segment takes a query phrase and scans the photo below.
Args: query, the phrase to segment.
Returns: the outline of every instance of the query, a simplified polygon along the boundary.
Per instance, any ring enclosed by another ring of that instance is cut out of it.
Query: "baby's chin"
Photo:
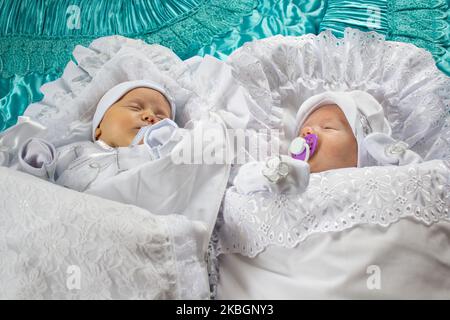
[[[132,140],[128,141],[112,141],[114,142],[107,144],[110,146],[114,148],[123,147],[127,147],[131,146],[131,144]]]
[[[353,168],[357,166],[351,166],[347,164],[338,164],[340,163],[328,164],[318,163],[315,161],[308,161],[308,162],[310,166],[310,172],[313,173],[318,173],[327,171],[332,170],[348,168]]]
[[[328,170],[320,167],[321,166],[312,165],[312,164],[308,162],[310,165],[310,173],[318,173],[324,171]]]

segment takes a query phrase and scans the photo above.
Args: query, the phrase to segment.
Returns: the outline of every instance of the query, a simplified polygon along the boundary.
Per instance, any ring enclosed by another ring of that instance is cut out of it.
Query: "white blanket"
[[[368,298],[448,298],[450,294],[450,162],[436,160],[421,164],[402,167],[383,167],[340,169],[311,175],[310,184],[305,193],[295,196],[274,195],[267,192],[244,195],[237,193],[238,186],[228,189],[224,202],[222,225],[218,232],[218,251],[224,254],[220,256],[220,279],[217,296],[221,299],[324,299],[347,298],[359,299]]]
[[[155,215],[144,209],[69,190],[34,177],[11,169],[0,167],[0,192],[2,196],[0,204],[0,299],[209,299],[209,287],[204,256],[204,247],[207,243],[208,233],[204,223],[191,221],[180,215]]]
[[[209,240],[217,216],[228,178],[230,165],[224,162],[210,163],[212,151],[226,149],[227,135],[220,118],[210,114],[207,106],[197,94],[187,66],[170,49],[120,37],[108,37],[95,40],[89,48],[77,47],[74,54],[78,64],[69,63],[62,77],[42,87],[45,97],[41,102],[29,106],[19,124],[0,135],[1,151],[0,161],[13,168],[17,165],[17,150],[31,136],[38,136],[58,146],[90,139],[90,123],[96,102],[114,84],[128,80],[149,78],[160,83],[170,92],[178,106],[177,121],[187,132],[169,154],[157,160],[142,163],[92,185],[82,194],[3,168],[0,172],[2,187],[0,214],[3,220],[0,244],[3,271],[0,282],[5,298],[47,299],[60,298],[210,298],[205,258]],[[66,268],[72,265],[82,272],[81,286],[73,290],[66,289]],[[213,130],[215,140],[201,135],[207,130]],[[35,242],[27,242],[32,238],[40,238]],[[16,219],[28,219],[24,224]],[[193,136],[202,137],[194,142]]]

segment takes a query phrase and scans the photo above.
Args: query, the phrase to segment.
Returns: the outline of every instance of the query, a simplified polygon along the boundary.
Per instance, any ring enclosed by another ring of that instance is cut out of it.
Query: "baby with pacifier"
[[[325,92],[309,98],[299,108],[296,118],[297,127],[295,132],[299,135],[290,143],[288,154],[270,158],[265,163],[256,161],[248,163],[241,167],[233,182],[240,193],[247,194],[262,191],[267,191],[281,193],[302,193],[308,185],[310,173],[316,173],[330,170],[353,167],[362,167],[380,165],[402,165],[421,162],[421,157],[409,149],[407,144],[401,141],[397,141],[391,137],[391,128],[387,120],[384,116],[383,108],[374,97],[364,91],[353,91],[349,92]]]

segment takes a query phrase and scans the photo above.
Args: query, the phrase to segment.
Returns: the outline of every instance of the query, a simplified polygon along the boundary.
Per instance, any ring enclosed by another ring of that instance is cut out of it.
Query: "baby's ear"
[[[95,131],[95,135],[96,141],[98,139],[101,134],[101,130],[98,126]]]

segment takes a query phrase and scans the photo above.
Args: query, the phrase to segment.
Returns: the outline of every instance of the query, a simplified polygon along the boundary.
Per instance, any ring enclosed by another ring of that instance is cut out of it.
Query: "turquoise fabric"
[[[29,104],[43,98],[38,89],[42,84],[58,77],[69,60],[76,44],[87,46],[93,39],[103,36],[115,34],[141,39],[149,43],[159,43],[172,49],[182,58],[187,58],[195,54],[203,46],[210,43],[215,35],[224,34],[232,27],[240,24],[243,16],[250,14],[257,5],[257,0],[113,0],[106,1],[95,0],[0,0],[0,132],[14,124]]]
[[[215,6],[216,11],[208,11],[205,1],[199,2],[191,2],[191,7],[186,5],[175,12],[189,20],[197,20],[196,16],[189,16],[195,13],[199,4],[204,3],[208,17],[207,21],[202,22],[209,27],[201,29],[195,26],[178,31],[194,30],[193,34],[184,37],[206,41],[208,44],[199,50],[199,46],[185,41],[180,41],[181,36],[172,30],[168,31],[160,27],[165,21],[158,18],[159,23],[153,26],[154,30],[144,40],[150,43],[159,43],[171,47],[184,59],[197,54],[201,55],[208,54],[223,58],[247,41],[264,38],[278,34],[298,36],[308,33],[318,33],[319,25],[325,13],[325,0],[284,1],[262,0],[256,3],[252,1],[210,1],[210,6]],[[3,36],[0,57],[9,54],[9,65],[1,69],[2,63],[0,58],[0,68],[5,76],[14,76],[0,81],[0,132],[15,123],[18,115],[22,115],[29,104],[40,100],[42,95],[30,94],[37,91],[42,84],[58,77],[69,58],[68,56],[75,44],[88,45],[93,38],[96,22],[98,28],[107,28],[111,31],[121,31],[125,36],[130,36],[130,29],[118,19],[108,23],[99,20],[88,25],[89,29],[82,31],[74,29],[70,32],[78,33],[77,37],[59,39],[56,35],[64,31],[63,24],[67,20],[55,22],[58,27],[52,32],[44,27],[49,25],[44,14],[27,16],[30,22],[28,26],[12,23],[21,19],[4,13],[10,10],[16,12],[28,12],[24,5],[19,6],[19,1],[6,0],[11,7],[0,11],[0,30],[6,30],[7,36]],[[80,10],[80,13],[85,11],[102,12],[106,10],[103,3],[98,3],[93,10]],[[68,1],[85,8],[89,5],[88,1]],[[54,1],[50,1],[55,7],[46,10],[47,14],[55,15],[57,7]],[[91,17],[80,15],[80,26],[84,25],[84,20],[88,21]],[[48,52],[36,51],[36,48],[42,48],[42,43]],[[67,18],[66,14],[61,4],[60,11]],[[31,11],[37,11],[40,6],[35,5]],[[181,3],[181,1],[169,1],[168,4]],[[176,15],[173,15],[173,22],[167,24],[176,23]],[[184,22],[183,26],[193,24],[190,22]],[[109,34],[103,31],[99,36]],[[43,2],[38,0],[31,0],[35,2]],[[39,38],[34,36],[41,33]],[[127,1],[119,1],[123,4]],[[251,11],[247,10],[256,7]]]
[[[337,37],[342,37],[345,28],[350,27],[359,29],[363,31],[375,31],[386,36],[387,40],[411,43],[427,50],[432,54],[436,62],[437,67],[445,73],[450,76],[450,0],[328,0],[326,12],[320,25],[320,31],[327,29],[331,30]]]
[[[325,14],[326,8],[326,1],[320,0],[286,1],[260,0],[259,5],[253,11],[252,15],[244,17],[241,24],[233,28],[227,33],[223,35],[215,36],[210,44],[199,50],[197,54],[202,56],[208,54],[223,59],[246,42],[257,39],[261,39],[280,34],[288,36],[299,36],[310,33],[317,34],[319,31],[319,26]]]
[[[433,56],[439,69],[450,76],[450,0],[388,0],[388,13],[389,29],[387,38],[394,41],[408,42],[428,50]]]
[[[362,30],[363,31],[375,31],[386,36],[388,30],[387,11],[387,0],[328,0],[327,11],[320,25],[320,31],[323,31],[327,29],[331,30],[335,36],[343,37],[345,28],[350,27]]]
[[[210,43],[212,36],[229,31],[230,27],[240,24],[243,16],[250,13],[257,4],[257,0],[112,0],[108,1],[90,0],[1,0],[0,4],[0,77],[7,78],[16,75],[25,75],[32,71],[46,74],[53,71],[60,73],[69,60],[74,47],[78,44],[86,46],[95,38],[116,34],[141,39],[149,43],[159,43],[174,50],[182,59],[192,56],[199,48]]]
[[[365,31],[374,30],[386,36],[389,40],[409,42],[431,51],[440,70],[450,75],[450,10],[450,0],[209,0],[0,0],[0,132],[14,124],[30,103],[38,101],[43,97],[39,89],[41,85],[58,77],[69,60],[75,44],[87,45],[94,39],[101,36],[116,34],[142,39],[149,43],[158,43],[170,47],[183,58],[199,55],[210,54],[222,59],[246,42],[278,34],[298,36],[308,33],[316,34],[325,29],[330,29],[339,37],[347,26]]]
[[[15,124],[18,116],[22,115],[29,103],[36,101],[40,101],[43,97],[40,88],[44,83],[58,79],[58,74],[53,72],[48,74],[43,75],[35,72],[33,72],[24,76],[17,75],[6,79],[0,77],[0,132],[5,129]]]

